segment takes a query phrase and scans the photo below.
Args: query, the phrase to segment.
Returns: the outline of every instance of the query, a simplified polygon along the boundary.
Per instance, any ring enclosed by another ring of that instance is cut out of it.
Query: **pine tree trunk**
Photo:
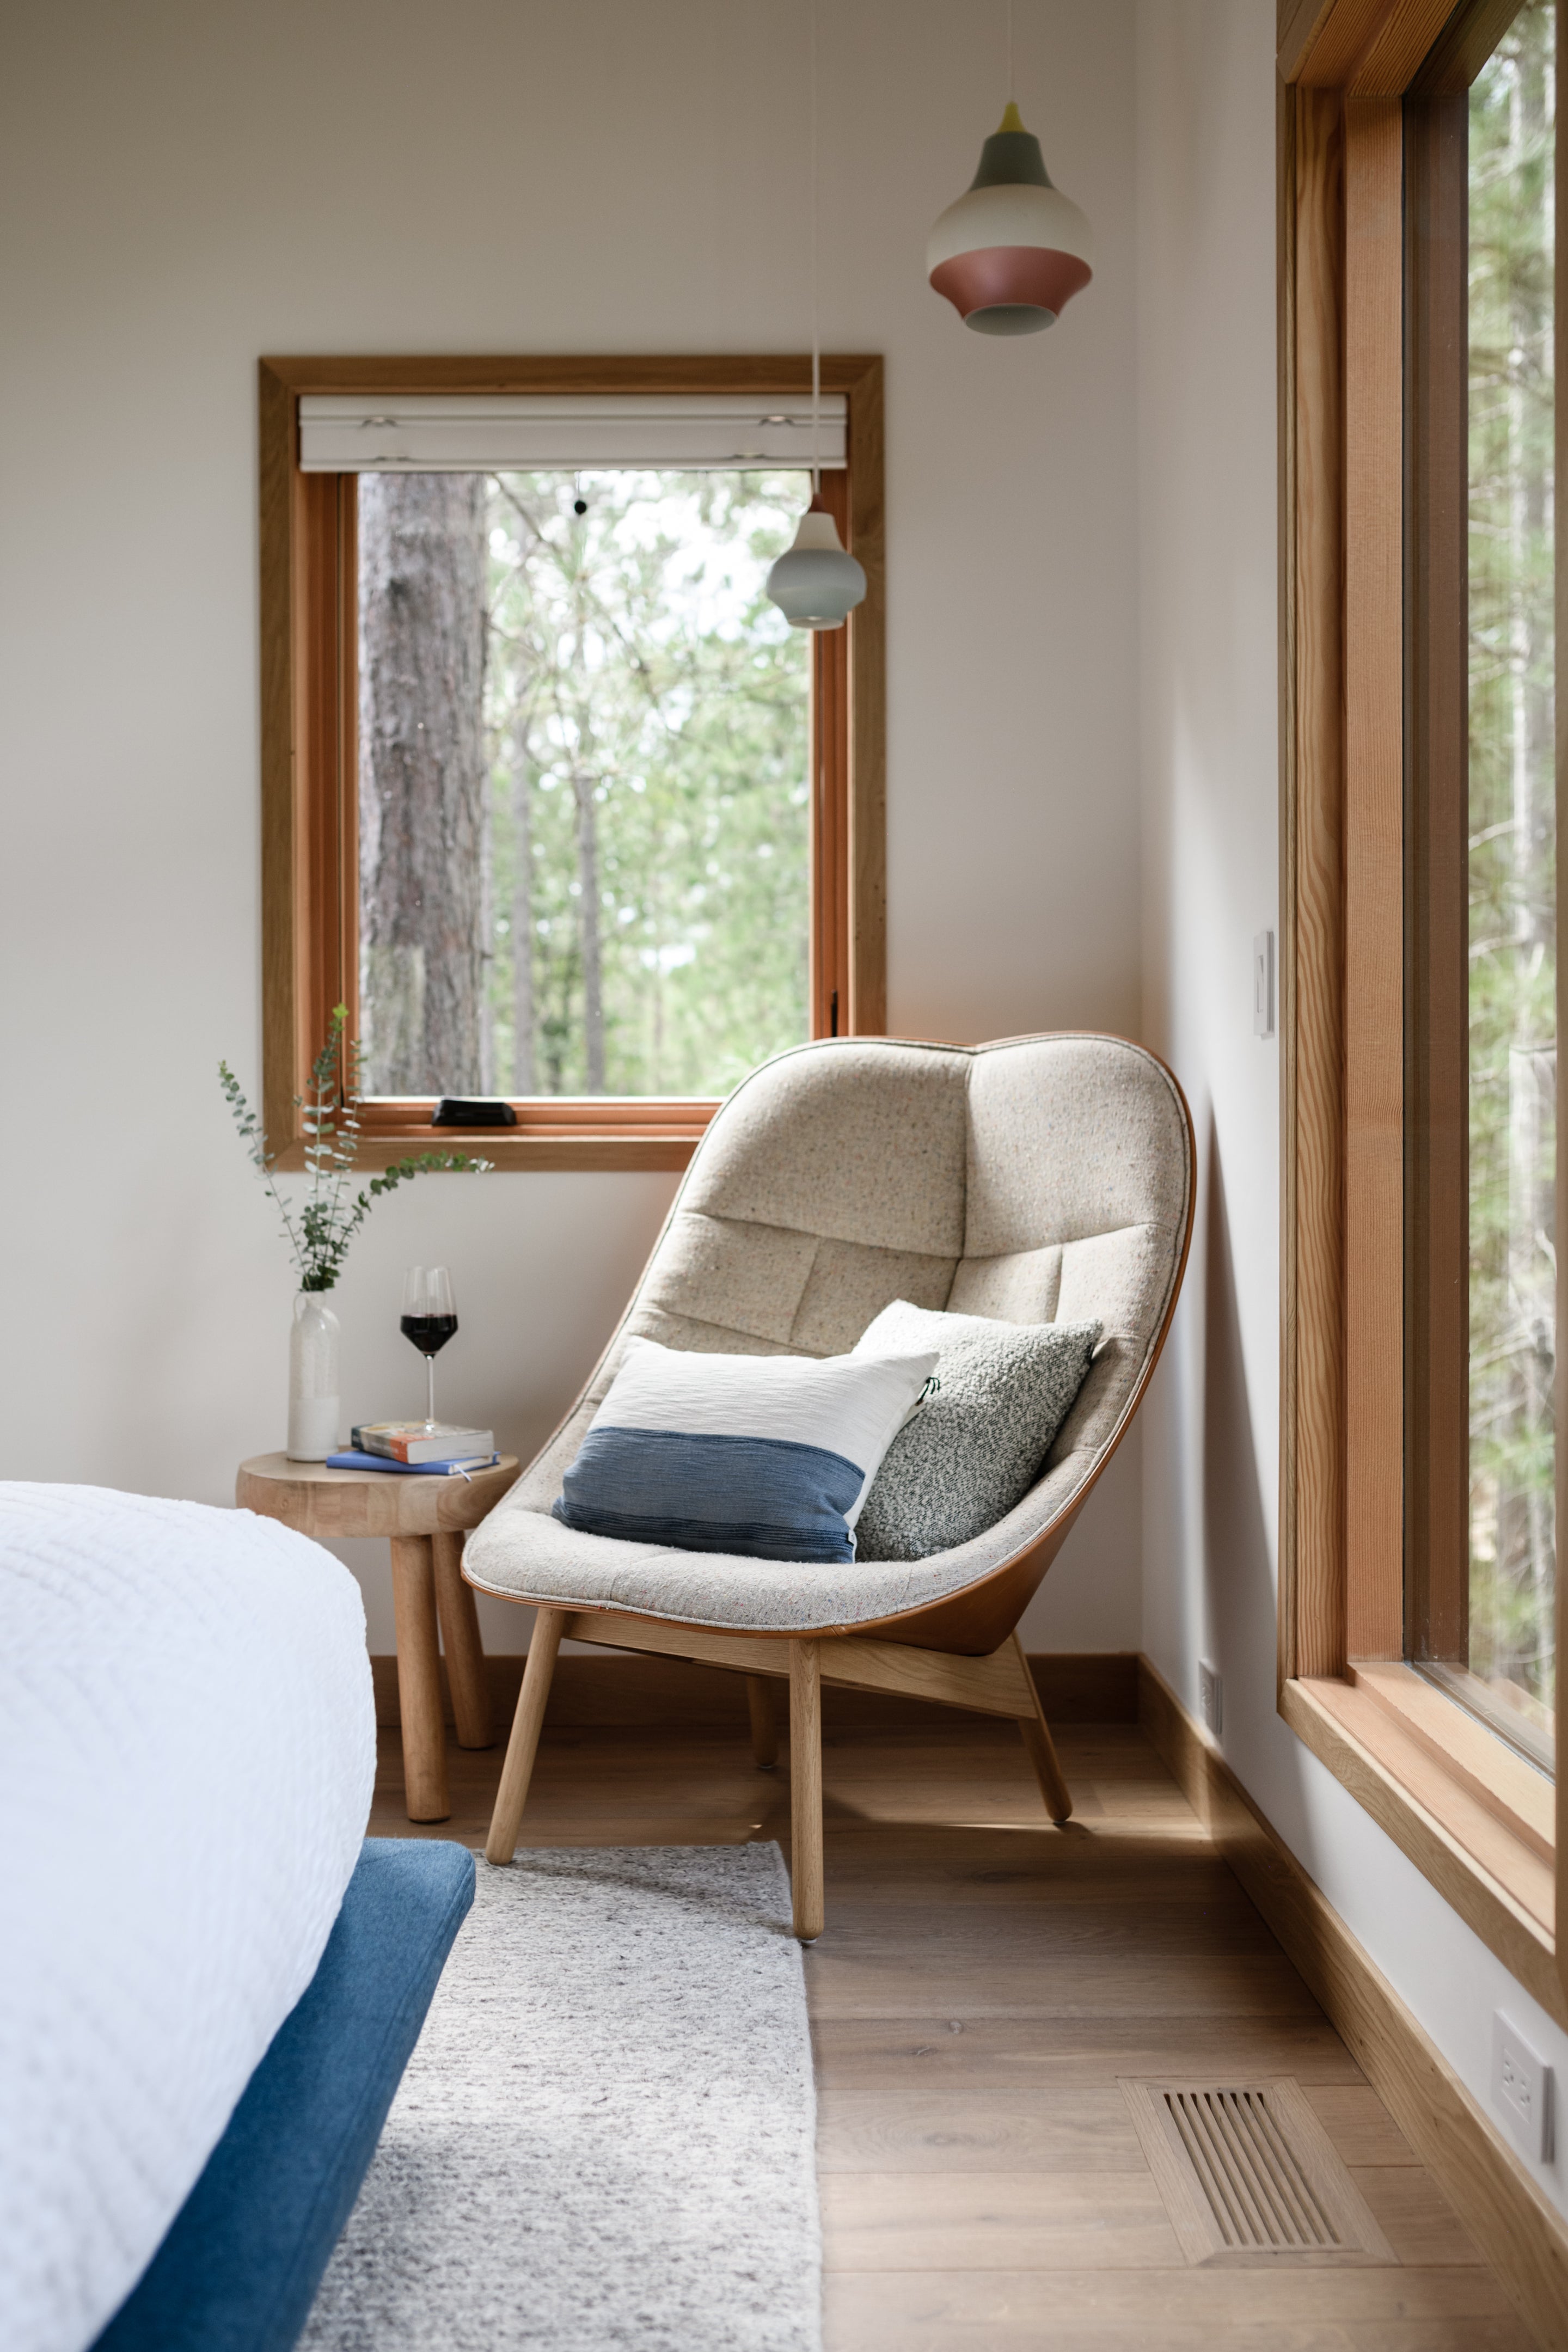
[[[513,988],[513,1094],[529,1097],[536,1092],[532,876],[533,862],[531,781],[529,763],[526,724],[521,708],[513,731],[512,816],[513,877],[510,919]]]
[[[487,1084],[484,1019],[489,830],[482,709],[486,629],[486,480],[482,475],[364,475],[359,478],[361,991],[366,1091],[374,1094],[472,1093]]]
[[[597,845],[597,813],[595,793],[596,779],[578,769],[574,772],[579,877],[579,926],[584,998],[585,1092],[598,1095],[605,1090],[605,1053]]]
[[[605,1032],[598,846],[595,760],[592,722],[593,689],[587,668],[585,640],[590,618],[582,574],[576,579],[575,620],[573,666],[580,674],[575,725],[576,757],[572,773],[574,800],[579,893],[578,936],[582,974],[585,1094],[602,1094],[605,1088]]]

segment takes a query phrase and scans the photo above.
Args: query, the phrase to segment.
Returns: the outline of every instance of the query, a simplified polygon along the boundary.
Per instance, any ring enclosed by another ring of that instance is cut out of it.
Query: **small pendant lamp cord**
[[[1007,67],[1006,89],[1008,103],[1013,103],[1016,99],[1015,70],[1015,0],[1007,0],[1006,12],[1006,56]]]
[[[809,14],[810,212],[812,346],[812,468],[814,499],[820,494],[819,420],[820,400],[820,346],[818,286],[818,114],[817,62],[817,0],[811,0]]]

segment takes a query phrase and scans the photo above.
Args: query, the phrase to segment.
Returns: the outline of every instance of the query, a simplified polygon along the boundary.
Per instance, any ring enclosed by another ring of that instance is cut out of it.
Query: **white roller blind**
[[[383,397],[305,395],[300,398],[300,466],[306,471],[521,471],[658,467],[715,469],[753,465],[806,467],[813,461],[810,399],[781,402],[756,396],[596,396],[522,395]],[[822,396],[819,463],[839,468],[846,464],[847,403],[844,394]]]

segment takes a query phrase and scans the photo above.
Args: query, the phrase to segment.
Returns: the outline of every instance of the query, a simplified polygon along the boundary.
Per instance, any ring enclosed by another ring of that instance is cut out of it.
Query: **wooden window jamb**
[[[1400,99],[1350,95],[1344,104],[1345,241],[1345,620],[1344,897],[1346,1475],[1344,1649],[1349,1659],[1403,1655],[1404,1143],[1403,868],[1404,778],[1402,226],[1404,167]]]
[[[259,367],[262,783],[263,1118],[285,1168],[303,1161],[296,1100],[335,1003],[346,1003],[357,1034],[356,477],[302,474],[299,466],[298,400],[306,393],[753,393],[760,400],[798,397],[810,389],[809,360],[786,358],[446,359],[265,358]],[[843,631],[814,634],[811,656],[811,923],[809,1005],[813,1035],[879,1034],[885,1027],[885,683],[881,360],[871,356],[824,355],[822,386],[847,399],[847,467],[824,472],[824,490],[846,544],[866,569],[868,593]],[[500,1167],[549,1169],[683,1168],[717,1106],[711,1099],[519,1097],[517,1129],[483,1130],[483,1150]],[[372,1102],[364,1106],[363,1159],[374,1166],[461,1132],[430,1129],[434,1102]]]

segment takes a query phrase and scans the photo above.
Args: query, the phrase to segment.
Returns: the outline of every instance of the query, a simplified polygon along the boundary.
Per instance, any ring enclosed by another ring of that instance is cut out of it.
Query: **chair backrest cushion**
[[[1192,1181],[1190,1128],[1180,1094],[1165,1067],[1140,1046],[1113,1037],[1064,1034],[969,1048],[880,1039],[827,1040],[791,1050],[756,1071],[720,1109],[692,1161],[635,1299],[572,1415],[507,1500],[547,1513],[631,1334],[700,1351],[825,1356],[847,1352],[892,1300],[1022,1323],[1099,1321],[1104,1336],[1030,1500],[1053,1514],[1091,1469],[1135,1396],[1167,1315],[1186,1241]]]

